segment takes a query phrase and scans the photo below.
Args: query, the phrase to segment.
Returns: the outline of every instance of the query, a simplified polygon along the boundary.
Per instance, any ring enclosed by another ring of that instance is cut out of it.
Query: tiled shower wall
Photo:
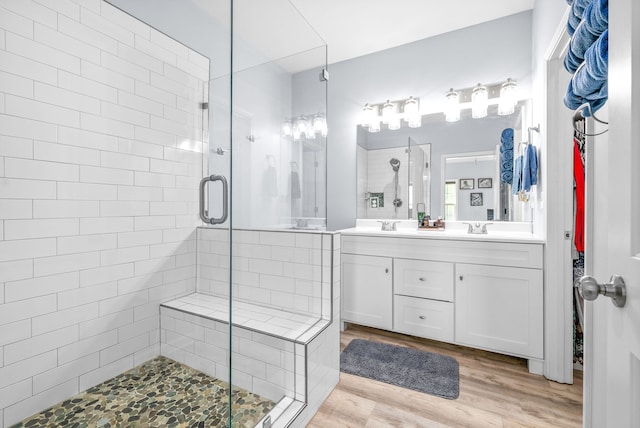
[[[199,109],[208,78],[209,60],[100,0],[0,0],[0,427],[6,426],[159,354],[159,303],[195,289],[197,185],[202,173],[202,113]]]
[[[335,256],[334,246],[339,245],[339,239],[335,239],[332,232],[320,233],[296,231],[234,230],[232,247],[233,261],[232,291],[234,299],[246,302],[304,314],[312,314],[327,319],[331,318],[331,290],[332,280],[340,280],[332,277],[332,261]],[[199,292],[225,297],[229,295],[229,243],[228,229],[198,228],[198,278],[197,288]]]

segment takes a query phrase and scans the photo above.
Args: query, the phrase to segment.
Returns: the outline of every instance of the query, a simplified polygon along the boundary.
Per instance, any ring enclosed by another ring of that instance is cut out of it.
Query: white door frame
[[[572,112],[563,105],[562,98],[567,86],[560,73],[564,73],[563,60],[570,39],[565,27],[569,12],[568,8],[553,37],[545,56],[545,83],[546,93],[542,101],[546,122],[541,124],[542,139],[546,142],[546,150],[541,152],[542,162],[546,171],[545,189],[546,193],[546,234],[544,284],[544,374],[548,379],[563,383],[573,383],[573,290],[571,286],[573,279],[573,269],[571,263],[571,256],[573,237],[573,149],[572,142],[573,132],[571,122]]]

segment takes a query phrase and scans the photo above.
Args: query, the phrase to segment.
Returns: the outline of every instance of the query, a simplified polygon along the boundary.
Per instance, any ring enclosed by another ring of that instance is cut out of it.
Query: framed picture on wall
[[[492,178],[478,178],[478,188],[492,188]]]
[[[483,206],[483,194],[481,193],[470,193],[470,205],[473,206]]]
[[[460,179],[459,186],[460,190],[470,190],[474,189],[474,180],[473,178],[470,178],[466,179]]]

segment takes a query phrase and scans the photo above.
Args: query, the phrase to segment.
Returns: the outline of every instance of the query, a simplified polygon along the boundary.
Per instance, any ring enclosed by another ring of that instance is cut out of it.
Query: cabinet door
[[[543,289],[542,270],[466,264],[456,264],[455,337],[457,343],[469,345],[505,353],[534,358],[543,358]]]
[[[342,320],[388,330],[392,330],[392,303],[393,299],[392,282],[392,259],[384,257],[365,256],[348,254],[342,254]]]

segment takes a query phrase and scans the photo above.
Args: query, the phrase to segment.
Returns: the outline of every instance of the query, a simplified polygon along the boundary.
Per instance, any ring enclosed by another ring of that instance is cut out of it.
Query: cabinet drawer
[[[394,298],[394,331],[422,337],[451,342],[454,338],[454,326],[453,303],[396,295]]]
[[[405,259],[394,259],[394,293],[409,296],[440,300],[452,302],[454,294],[454,265],[450,263],[425,261]]]

